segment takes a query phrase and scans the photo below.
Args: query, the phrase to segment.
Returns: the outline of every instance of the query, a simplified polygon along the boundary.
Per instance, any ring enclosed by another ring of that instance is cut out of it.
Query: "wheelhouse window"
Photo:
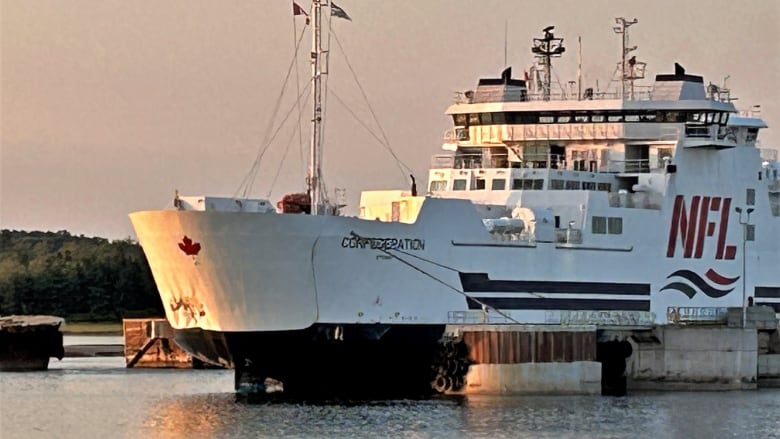
[[[475,187],[472,189],[477,190],[485,190],[486,184],[486,182],[484,178],[476,178],[475,181]]]
[[[512,184],[512,190],[542,190],[544,186],[544,179],[513,179]]]
[[[687,116],[687,122],[702,123],[706,122],[705,121],[705,115],[704,113],[694,112],[689,112]]]
[[[453,181],[453,191],[461,191],[466,190],[467,183],[466,179],[456,179],[454,180]]]
[[[598,216],[593,216],[591,223],[591,230],[593,234],[606,234],[606,217]]]
[[[685,122],[685,113],[678,111],[668,111],[663,113],[663,121],[673,123],[680,123]]]
[[[447,187],[447,181],[445,180],[434,180],[430,182],[430,190],[431,192],[442,191],[446,191]]]
[[[612,235],[622,234],[623,231],[622,226],[622,217],[613,217],[593,216],[591,223],[591,230],[593,234],[614,234]]]
[[[490,112],[452,115],[455,126],[464,126],[515,124],[541,124],[596,123],[638,123],[684,123],[716,125],[725,125],[728,120],[729,113],[718,111],[668,110],[642,111],[638,110],[598,110],[586,111],[571,112],[567,111],[546,111],[542,112],[526,111]]]
[[[655,112],[644,112],[639,115],[641,123],[642,122],[655,122],[656,120],[656,116],[657,116]]]
[[[491,183],[491,190],[504,190],[506,186],[506,179],[493,179]]]
[[[607,217],[607,232],[610,234],[622,234],[622,217]]]

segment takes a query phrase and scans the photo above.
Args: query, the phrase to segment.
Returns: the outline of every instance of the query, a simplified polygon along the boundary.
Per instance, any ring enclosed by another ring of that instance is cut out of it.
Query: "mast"
[[[565,50],[562,44],[563,38],[555,38],[552,32],[555,26],[549,26],[543,29],[544,34],[544,38],[533,38],[534,45],[531,50],[539,60],[544,69],[543,100],[550,101],[550,96],[552,73],[551,59],[554,57],[560,57]]]
[[[311,142],[308,176],[308,191],[310,199],[312,215],[319,215],[321,208],[321,167],[320,163],[321,151],[321,136],[322,132],[321,125],[322,114],[321,91],[321,57],[323,53],[321,43],[321,34],[322,6],[319,0],[313,0],[313,18],[311,63],[312,68],[313,94],[313,106]]]
[[[632,47],[628,47],[628,29],[631,25],[635,24],[639,21],[636,19],[629,21],[622,17],[616,18],[616,23],[620,26],[613,27],[614,32],[622,35],[621,67],[621,99],[625,99],[626,93],[627,71],[626,73],[627,61],[627,56],[631,51],[636,50],[636,46]],[[631,81],[632,87],[632,95],[633,93],[633,81]]]
[[[504,64],[502,68],[506,68],[507,66],[507,57],[508,45],[507,41],[508,25],[508,21],[509,20],[505,19],[504,40]]]
[[[577,80],[578,92],[577,99],[580,100],[582,99],[582,86],[581,82],[582,72],[581,74],[582,66],[582,50],[581,35],[578,38],[578,59]]]

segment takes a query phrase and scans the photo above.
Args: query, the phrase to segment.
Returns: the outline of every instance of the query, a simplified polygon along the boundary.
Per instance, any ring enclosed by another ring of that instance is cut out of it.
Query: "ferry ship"
[[[480,78],[475,89],[460,93],[446,111],[453,124],[432,161],[425,190],[363,191],[357,218],[340,215],[324,203],[320,185],[322,48],[319,32],[314,32],[312,56],[313,122],[307,193],[277,208],[267,199],[177,195],[170,209],[135,212],[129,216],[147,257],[178,344],[201,360],[235,368],[237,391],[246,386],[295,394],[377,393],[395,395],[427,394],[460,388],[467,364],[463,347],[443,337],[447,324],[483,323],[563,324],[580,315],[611,316],[628,324],[665,324],[679,307],[710,309],[766,304],[780,311],[780,181],[775,151],[759,149],[758,133],[768,125],[755,113],[738,112],[728,90],[689,73],[678,63],[669,74],[658,74],[650,87],[640,87],[645,65],[623,50],[618,90],[607,93],[588,87],[555,91],[551,79],[552,60],[564,53],[563,41],[548,27],[532,46],[538,68],[516,80],[508,68],[495,78]],[[310,14],[315,30],[321,24],[322,3],[314,0]],[[445,389],[436,385],[442,374],[452,374]],[[455,366],[441,367],[441,358],[457,358]],[[628,37],[627,21],[622,21],[624,44]]]

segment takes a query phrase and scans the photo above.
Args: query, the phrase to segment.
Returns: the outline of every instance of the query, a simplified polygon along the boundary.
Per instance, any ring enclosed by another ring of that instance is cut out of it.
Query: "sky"
[[[294,99],[305,89],[311,71],[307,59],[311,44],[307,28],[296,58],[295,45],[305,20],[292,15],[292,0],[68,0],[0,0],[0,229],[68,231],[74,234],[115,239],[136,238],[127,215],[134,211],[168,207],[176,189],[183,195],[235,196],[262,148],[267,145],[248,195],[277,201],[286,193],[304,191],[310,115],[309,100],[303,100],[299,112]],[[544,1],[496,0],[341,0],[338,4],[352,20],[333,18],[327,89],[323,171],[328,190],[345,189],[346,214],[356,214],[361,190],[409,189],[410,181],[386,147],[376,139],[385,136],[393,153],[412,170],[422,188],[432,156],[441,153],[442,136],[451,123],[444,113],[456,91],[472,90],[480,77],[498,77],[507,63],[518,78],[533,63],[530,44],[550,24],[568,49],[554,64],[555,77],[563,83],[576,79],[578,36],[582,42],[583,87],[607,89],[620,58],[620,37],[612,31],[617,16],[639,21],[628,29],[636,58],[647,63],[647,86],[657,73],[672,73],[675,61],[707,81],[722,84],[725,77],[740,110],[757,105],[770,128],[760,135],[763,147],[780,147],[780,108],[780,0],[683,0],[556,0]],[[267,141],[278,128],[274,142]]]

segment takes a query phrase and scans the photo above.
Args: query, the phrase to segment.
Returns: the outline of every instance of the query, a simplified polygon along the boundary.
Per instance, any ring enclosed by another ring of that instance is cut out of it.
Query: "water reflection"
[[[150,405],[147,416],[143,423],[143,429],[148,436],[171,438],[215,437],[223,437],[231,424],[240,420],[229,415],[233,411],[225,409],[233,404],[232,395],[226,394],[218,394],[216,395],[191,395],[174,398],[166,398]]]
[[[195,395],[161,400],[152,407],[144,423],[144,433],[166,438],[215,437],[387,437],[414,437],[418,433],[425,437],[447,435],[459,428],[459,420],[454,416],[462,398],[423,400],[374,401],[325,401],[251,400],[231,394],[212,394],[208,395]]]
[[[175,438],[383,437],[424,438],[617,438],[780,437],[780,389],[737,392],[665,393],[636,393],[619,399],[597,396],[471,397],[384,401],[248,401],[232,393],[233,377],[230,370],[125,369],[123,358],[66,359],[52,364],[53,369],[39,373],[0,373],[0,435],[2,439],[112,437]]]
[[[653,394],[615,398],[595,396],[571,397],[489,397],[439,398],[428,400],[368,401],[249,401],[231,394],[190,395],[163,399],[152,406],[144,423],[144,434],[166,438],[217,437],[377,437],[570,438],[632,438],[639,437],[656,438],[725,437],[730,436],[771,438],[780,436],[780,420],[775,409],[780,401],[780,391],[764,393],[751,392]]]

